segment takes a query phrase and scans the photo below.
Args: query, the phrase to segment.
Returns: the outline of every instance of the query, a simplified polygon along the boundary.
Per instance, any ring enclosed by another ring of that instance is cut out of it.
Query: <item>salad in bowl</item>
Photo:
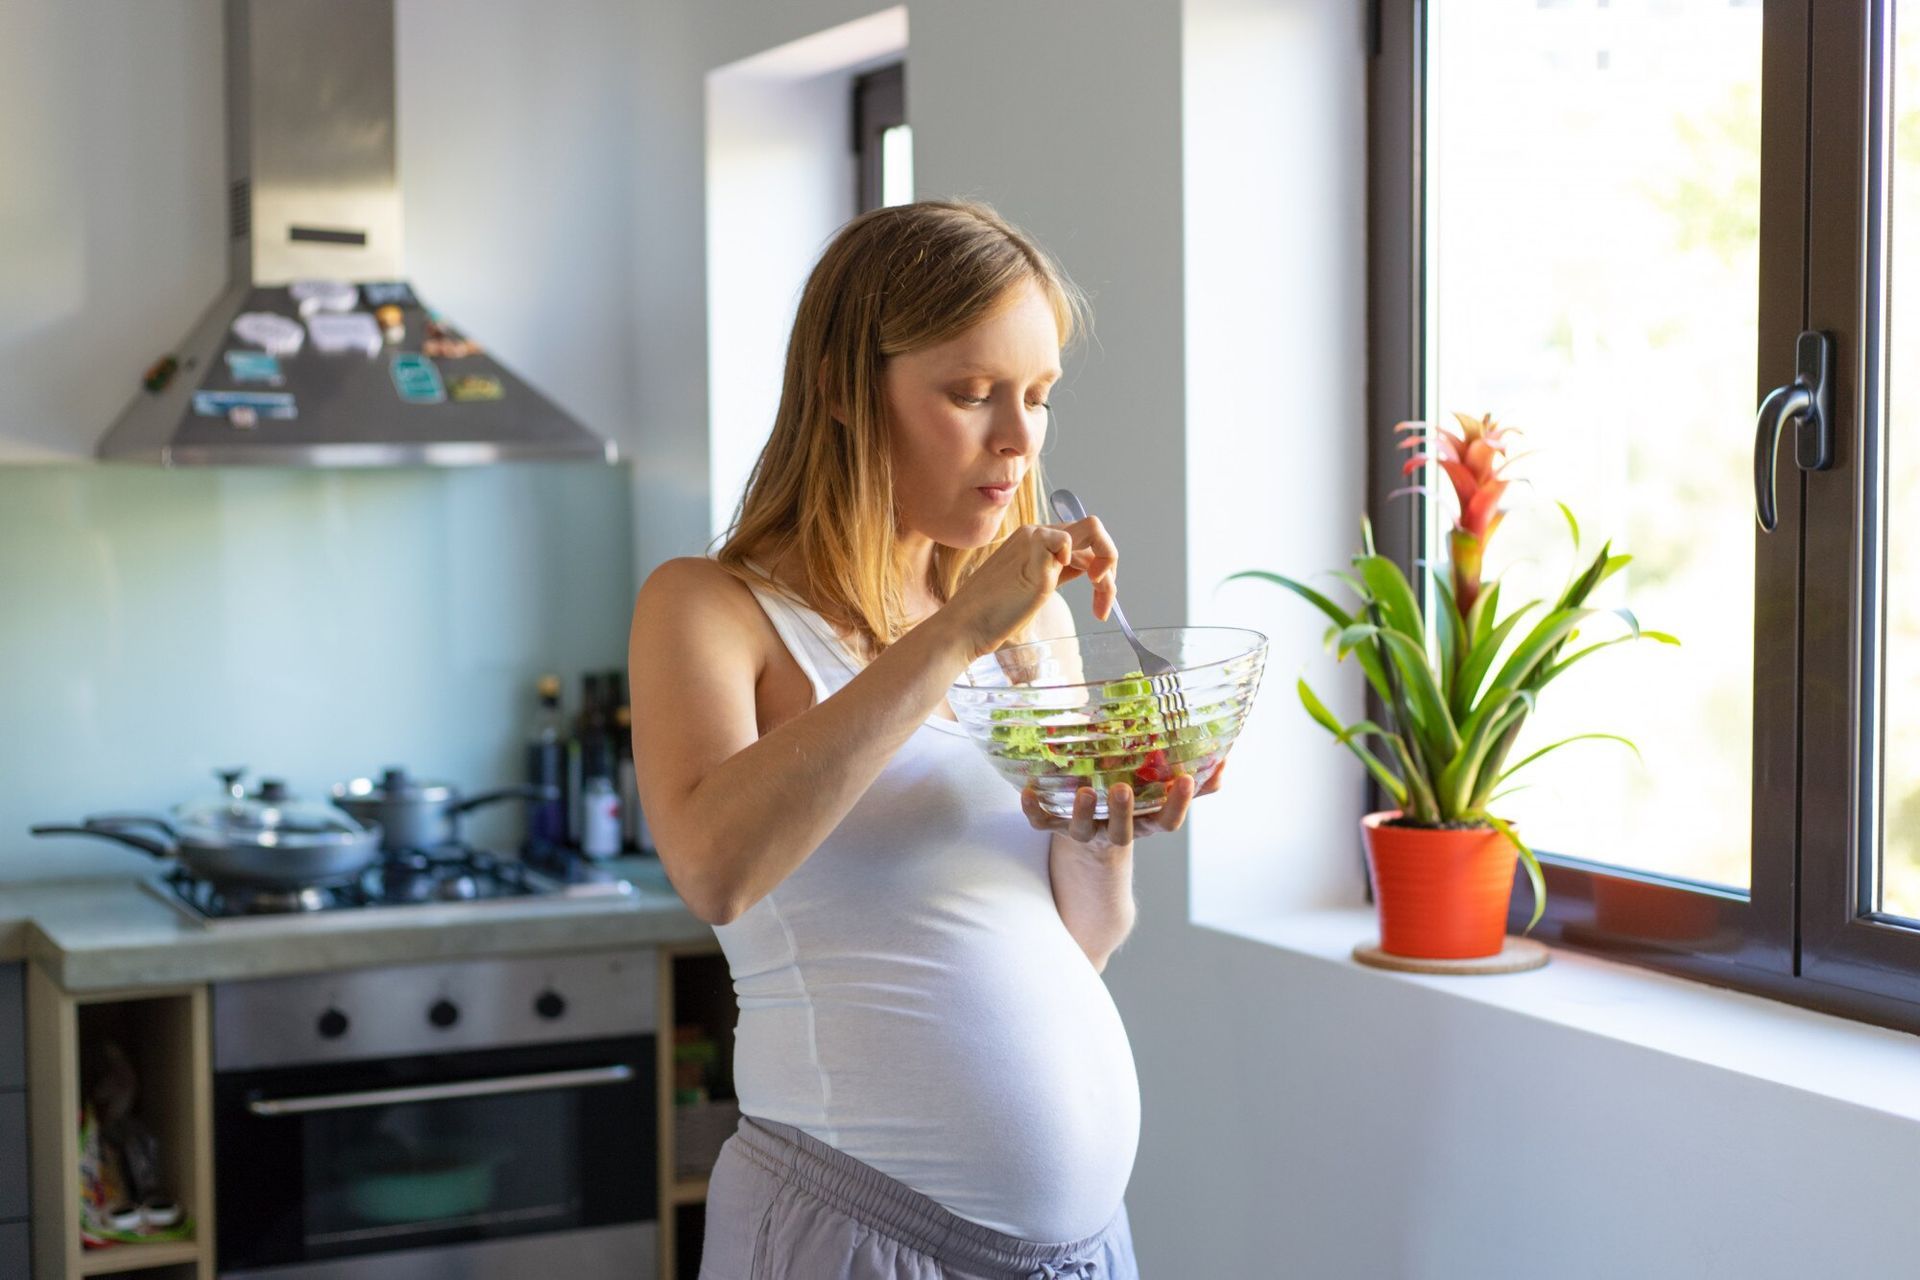
[[[1108,789],[1123,782],[1132,788],[1136,816],[1158,811],[1174,778],[1189,774],[1202,787],[1223,760],[1242,727],[1260,683],[1268,643],[1260,633],[1235,627],[1146,628],[1137,633],[1143,645],[1173,662],[1175,673],[1151,679],[1142,675],[1134,651],[1120,632],[1068,636],[1007,646],[972,663],[947,698],[957,718],[1005,778],[1020,790],[1032,785],[1047,813],[1071,818],[1077,789],[1090,786],[1096,793],[1096,820],[1106,819]]]

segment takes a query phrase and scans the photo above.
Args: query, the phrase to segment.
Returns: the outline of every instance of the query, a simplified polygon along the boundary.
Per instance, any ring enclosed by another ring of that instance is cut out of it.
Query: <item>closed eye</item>
[[[955,403],[963,407],[974,408],[983,406],[989,402],[991,395],[975,397],[957,393],[951,393],[951,397]],[[1027,408],[1034,410],[1050,410],[1050,401],[1027,401]]]

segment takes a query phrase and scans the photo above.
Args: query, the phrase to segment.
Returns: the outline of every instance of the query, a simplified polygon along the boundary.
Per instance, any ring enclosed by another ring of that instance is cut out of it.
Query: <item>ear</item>
[[[842,426],[847,426],[847,405],[836,399],[828,388],[828,359],[820,356],[820,378],[814,384],[814,390],[828,406],[828,416]]]
[[[843,426],[846,424],[846,413],[843,405],[832,400],[829,391],[829,362],[827,357],[823,357],[818,370],[816,385],[817,396],[822,401],[827,403],[830,418],[836,423]]]

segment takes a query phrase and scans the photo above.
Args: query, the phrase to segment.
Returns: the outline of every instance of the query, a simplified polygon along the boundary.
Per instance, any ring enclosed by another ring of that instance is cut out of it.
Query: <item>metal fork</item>
[[[1177,681],[1178,668],[1166,658],[1145,646],[1137,637],[1115,595],[1109,610],[1136,655],[1160,711],[1175,727],[1184,726],[1189,709]],[[1049,501],[1058,519],[1065,524],[1087,519],[1086,508],[1070,489],[1058,488],[1050,494]]]

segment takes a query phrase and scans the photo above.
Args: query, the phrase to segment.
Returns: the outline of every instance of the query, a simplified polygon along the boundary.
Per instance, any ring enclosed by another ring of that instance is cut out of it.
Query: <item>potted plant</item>
[[[1402,467],[1408,475],[1434,460],[1450,479],[1459,507],[1448,534],[1446,565],[1424,570],[1432,585],[1431,610],[1394,561],[1376,552],[1369,522],[1362,522],[1362,550],[1338,577],[1357,599],[1351,608],[1293,578],[1254,569],[1230,577],[1268,580],[1297,594],[1329,618],[1328,644],[1357,660],[1385,713],[1381,724],[1367,718],[1344,725],[1302,678],[1297,690],[1307,713],[1359,759],[1396,807],[1364,817],[1362,831],[1381,927],[1380,949],[1392,956],[1458,961],[1501,953],[1517,859],[1525,863],[1534,902],[1529,932],[1545,910],[1545,888],[1537,858],[1513,826],[1494,811],[1515,773],[1570,742],[1601,738],[1635,746],[1620,735],[1589,731],[1548,744],[1510,764],[1508,758],[1543,689],[1579,661],[1614,645],[1639,640],[1679,643],[1666,633],[1643,629],[1629,610],[1589,607],[1592,592],[1631,560],[1605,546],[1579,569],[1580,528],[1571,510],[1558,503],[1571,531],[1578,569],[1555,600],[1503,601],[1500,581],[1481,582],[1485,548],[1503,519],[1511,429],[1456,413],[1459,434],[1422,422],[1400,423],[1401,448],[1417,450]],[[1583,625],[1604,614],[1619,619],[1626,633],[1576,647]]]

